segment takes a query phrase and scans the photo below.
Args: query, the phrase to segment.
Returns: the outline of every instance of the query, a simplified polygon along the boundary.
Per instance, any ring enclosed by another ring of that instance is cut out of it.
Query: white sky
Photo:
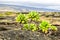
[[[47,7],[43,6],[43,7],[52,9],[56,9],[60,10],[60,0],[0,0],[0,3],[4,2],[8,2],[6,3],[12,2],[9,4],[14,4],[12,3],[17,4],[15,3],[20,4],[23,2],[24,5],[27,5],[29,3],[37,3],[49,5],[56,5],[54,6],[45,6]],[[32,6],[35,5],[37,4],[31,4]],[[37,8],[39,6],[40,7],[38,4]],[[25,3],[24,4],[24,2],[25,2]],[[35,7],[36,6],[34,6],[34,7]]]
[[[38,3],[45,4],[43,3],[48,4],[53,4],[51,3],[56,4],[60,4],[60,0],[0,0],[0,1],[9,2],[7,1],[11,2],[9,1],[14,2],[31,2]]]

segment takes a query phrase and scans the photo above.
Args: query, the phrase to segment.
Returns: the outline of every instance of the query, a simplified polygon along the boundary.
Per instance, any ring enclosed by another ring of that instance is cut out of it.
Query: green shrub
[[[46,21],[41,21],[43,22],[39,24],[39,28],[42,32],[47,33],[49,29],[51,30],[55,30],[56,32],[57,28],[58,27],[53,26],[49,23]]]
[[[37,30],[37,26],[34,24],[30,24],[30,30],[35,31]]]
[[[24,24],[24,25],[23,29],[26,30],[36,31],[37,30],[37,26],[34,24]]]
[[[19,13],[21,14],[18,14],[17,18],[16,16],[16,22],[25,23],[27,23],[27,18],[25,14]]]
[[[56,26],[51,26],[51,28],[50,26],[51,30],[56,31],[58,30]]]
[[[24,24],[23,30],[24,29],[25,30],[29,30],[29,24]]]
[[[31,20],[35,20],[38,21],[39,19],[39,13],[35,11],[30,11],[32,12],[29,12],[28,16]]]
[[[50,25],[48,22],[44,21],[42,21],[39,25],[39,29],[43,31],[41,32],[43,32],[47,33],[48,31],[48,29]]]
[[[6,12],[5,15],[9,15],[13,14],[13,12]]]
[[[3,17],[5,15],[1,14],[0,13],[0,17]]]

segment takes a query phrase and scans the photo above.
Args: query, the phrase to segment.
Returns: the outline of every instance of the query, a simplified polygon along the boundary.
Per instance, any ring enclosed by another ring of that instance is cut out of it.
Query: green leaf
[[[28,17],[33,20],[38,21],[39,17],[39,13],[35,11],[31,11],[30,13],[29,11]]]
[[[53,30],[57,31],[57,27],[55,26],[54,26],[49,27]]]
[[[27,23],[27,19],[28,20],[26,16],[24,16],[26,15],[21,13],[19,14],[18,14],[16,18],[16,22],[25,23]]]
[[[48,32],[48,30],[51,25],[50,26],[49,22],[45,21],[42,21],[39,25],[39,29],[43,31],[41,32],[46,32],[44,33]]]

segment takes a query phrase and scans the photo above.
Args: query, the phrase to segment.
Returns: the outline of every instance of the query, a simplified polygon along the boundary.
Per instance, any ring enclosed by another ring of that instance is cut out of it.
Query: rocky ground
[[[10,31],[6,30],[4,31],[0,31],[0,40],[60,40],[60,32],[55,33],[57,34],[46,35],[42,33],[38,32],[34,32],[21,30],[8,30]]]
[[[34,31],[36,32],[22,30],[21,29],[22,26],[21,25],[14,22],[14,21],[16,14],[13,14],[11,17],[11,15],[7,17],[3,18],[4,17],[0,18],[0,40],[60,40],[60,13],[58,12],[51,12],[53,13],[49,12],[43,12],[45,13],[40,13],[41,15],[40,19],[41,18],[40,20],[45,20],[50,21],[50,23],[56,26],[57,26],[58,30],[57,32],[53,32],[52,34],[45,34],[40,32]],[[7,21],[8,19],[8,23]],[[12,21],[12,19],[13,19],[13,20]]]

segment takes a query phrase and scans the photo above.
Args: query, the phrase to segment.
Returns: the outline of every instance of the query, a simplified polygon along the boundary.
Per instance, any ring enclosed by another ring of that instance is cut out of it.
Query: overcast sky
[[[60,0],[0,0],[0,3],[4,3],[5,5],[5,3],[10,4],[16,4],[23,5],[21,4],[25,5],[34,6],[35,8],[35,6],[39,7],[43,7],[52,9],[56,9],[60,10]],[[31,5],[31,3],[32,3],[32,4]],[[35,5],[35,3],[36,3],[36,4]],[[41,6],[42,5],[44,6]],[[46,7],[46,5],[47,5],[47,6]],[[48,6],[49,5],[51,6]]]
[[[47,4],[60,4],[60,0],[0,0],[1,3],[1,1],[4,2],[9,2],[7,1],[12,2],[31,2],[36,3]]]

